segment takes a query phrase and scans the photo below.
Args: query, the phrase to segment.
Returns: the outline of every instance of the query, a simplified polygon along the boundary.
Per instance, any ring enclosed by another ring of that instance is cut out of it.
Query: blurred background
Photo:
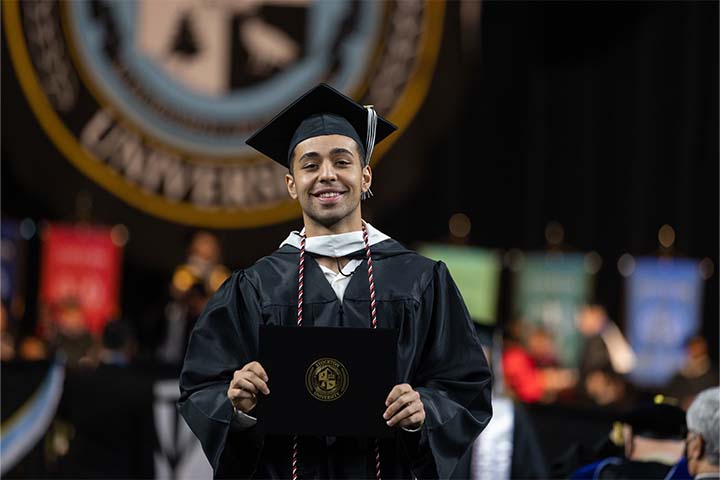
[[[364,104],[371,104],[400,128],[374,154],[374,197],[363,204],[363,217],[393,238],[449,265],[493,361],[497,394],[525,412],[521,417],[543,442],[533,447],[540,468],[523,476],[567,476],[611,430],[621,411],[654,399],[686,408],[697,392],[718,382],[718,2],[311,1],[307,0],[18,1],[2,1],[2,474],[9,478],[68,477],[195,477],[209,474],[202,452],[176,411],[177,377],[190,330],[209,297],[229,274],[272,252],[291,230],[301,228],[299,209],[286,195],[282,169],[243,145],[248,136],[303,92],[320,82],[330,83]],[[550,434],[569,421],[578,428],[559,436]]]

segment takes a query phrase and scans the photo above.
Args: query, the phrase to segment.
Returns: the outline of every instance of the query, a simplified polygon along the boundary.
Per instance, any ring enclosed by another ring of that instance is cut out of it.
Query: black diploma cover
[[[268,375],[270,395],[258,395],[257,415],[259,432],[270,435],[277,434],[319,435],[369,437],[392,437],[395,430],[387,426],[382,416],[386,408],[385,401],[396,381],[397,341],[397,329],[387,329],[327,327],[287,327],[262,325],[259,331],[259,360]]]

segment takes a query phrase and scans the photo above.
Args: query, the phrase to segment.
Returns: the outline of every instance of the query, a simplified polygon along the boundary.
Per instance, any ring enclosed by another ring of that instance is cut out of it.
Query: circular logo
[[[68,160],[90,178],[131,205],[151,214],[186,225],[221,228],[254,227],[285,221],[300,214],[298,204],[288,197],[284,180],[286,169],[246,147],[245,140],[299,95],[321,82],[329,83],[364,104],[372,104],[402,131],[415,115],[429,87],[442,34],[444,3],[435,0],[421,1],[392,0],[377,2],[343,0],[329,1],[148,0],[122,1],[9,0],[2,2],[5,31],[14,68],[29,103],[44,131]],[[376,148],[377,160],[401,132]]]
[[[346,367],[340,362],[331,358],[322,358],[312,363],[307,370],[305,378],[306,387],[309,393],[315,398],[321,401],[334,401],[341,397],[347,390],[349,383],[349,377]]]

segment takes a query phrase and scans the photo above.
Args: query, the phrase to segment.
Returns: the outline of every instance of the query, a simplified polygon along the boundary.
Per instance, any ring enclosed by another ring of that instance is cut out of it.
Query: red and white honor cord
[[[362,227],[364,245],[365,245],[368,270],[369,287],[370,295],[371,325],[371,329],[376,329],[378,324],[377,320],[376,299],[372,260],[369,243],[368,233],[364,221]],[[374,441],[376,480],[381,480],[381,464],[379,444],[377,437]]]
[[[362,225],[363,240],[365,246],[368,269],[368,275],[370,295],[371,323],[371,328],[376,329],[378,324],[377,317],[374,280],[371,253],[369,243],[368,233],[364,221]],[[304,269],[306,236],[301,234],[298,281],[297,327],[302,326],[303,318]],[[293,436],[292,461],[292,480],[298,480],[298,435]],[[379,445],[378,439],[375,439],[375,460],[376,480],[381,480],[381,465]]]
[[[303,303],[304,281],[304,271],[305,249],[306,236],[303,233],[301,236],[299,264],[298,283],[297,327],[302,326],[303,314]],[[292,458],[292,480],[298,480],[298,436],[294,435],[293,439]]]

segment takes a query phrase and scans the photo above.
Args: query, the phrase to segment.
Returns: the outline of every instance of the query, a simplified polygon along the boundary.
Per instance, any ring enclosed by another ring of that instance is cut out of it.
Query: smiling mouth
[[[315,194],[316,197],[321,199],[324,200],[329,200],[337,198],[341,196],[344,192],[321,192],[323,193]]]

